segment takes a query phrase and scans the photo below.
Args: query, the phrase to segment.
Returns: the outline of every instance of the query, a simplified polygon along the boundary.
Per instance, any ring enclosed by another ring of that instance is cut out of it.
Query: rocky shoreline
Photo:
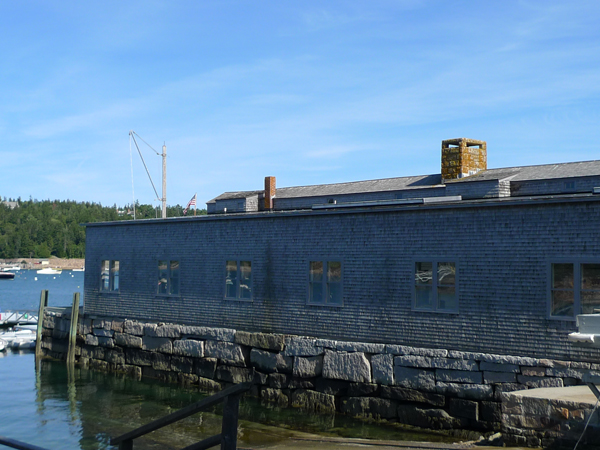
[[[39,269],[43,267],[47,267],[66,270],[81,269],[85,267],[85,259],[67,259],[51,257],[47,260],[49,264],[42,264],[41,261],[47,259],[33,258],[24,258],[4,259],[0,259],[0,267],[18,266],[22,269]]]

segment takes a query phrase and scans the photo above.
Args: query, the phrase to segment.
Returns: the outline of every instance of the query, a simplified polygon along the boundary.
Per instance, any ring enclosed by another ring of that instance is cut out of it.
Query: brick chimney
[[[267,210],[273,210],[273,200],[276,195],[276,178],[272,176],[266,176],[265,179],[264,202],[264,208]]]
[[[441,172],[442,182],[461,178],[476,174],[476,173],[487,169],[487,155],[486,142],[467,138],[456,138],[442,141],[442,149]]]

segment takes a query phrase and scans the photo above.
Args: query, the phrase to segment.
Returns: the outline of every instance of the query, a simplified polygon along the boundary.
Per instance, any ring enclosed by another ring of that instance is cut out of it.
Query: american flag
[[[196,193],[188,203],[186,207],[183,211],[183,215],[187,215],[188,209],[192,206],[196,207],[196,199],[197,195]]]

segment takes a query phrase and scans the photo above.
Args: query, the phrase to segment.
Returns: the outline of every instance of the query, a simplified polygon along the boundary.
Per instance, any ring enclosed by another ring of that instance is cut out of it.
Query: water
[[[46,289],[49,290],[49,306],[71,306],[74,292],[80,292],[80,304],[83,304],[84,271],[77,271],[63,270],[61,274],[53,275],[47,275],[37,274],[36,270],[21,270],[15,273],[15,278],[11,280],[0,280],[0,308],[2,311],[13,310],[22,311],[27,310],[38,311],[41,291]]]
[[[117,449],[109,445],[110,437],[115,437],[199,400],[207,395],[194,388],[163,384],[149,380],[137,381],[126,377],[76,368],[69,371],[63,362],[41,361],[37,365],[32,352],[16,353],[9,351],[0,354],[0,435],[50,449],[78,450]],[[239,445],[264,448],[287,441],[302,432],[314,433],[319,435],[394,440],[449,441],[447,437],[434,434],[416,433],[399,426],[368,423],[333,414],[309,414],[293,409],[283,409],[268,405],[261,405],[257,399],[244,398],[240,406]],[[83,292],[83,273],[66,271],[59,275],[38,275],[33,271],[21,271],[13,281],[0,280],[0,304],[3,310],[37,309],[41,289],[50,289],[50,307],[71,304],[73,292]],[[218,407],[209,411],[200,413],[135,441],[136,450],[170,449],[182,448],[220,432],[221,420]]]
[[[110,439],[202,399],[207,395],[195,389],[149,381],[138,381],[125,377],[77,368],[70,372],[63,362],[41,361],[37,369],[33,352],[20,353],[0,352],[0,435],[50,449],[76,450],[117,449],[109,444]],[[267,447],[298,436],[297,430],[321,435],[393,440],[411,440],[446,441],[449,439],[434,434],[412,433],[398,426],[367,423],[335,414],[306,414],[299,411],[262,405],[255,399],[242,399],[240,407],[239,446]],[[221,407],[216,407],[209,411],[198,413],[181,422],[167,427],[135,441],[135,449],[171,449],[182,448],[220,432],[221,420]]]

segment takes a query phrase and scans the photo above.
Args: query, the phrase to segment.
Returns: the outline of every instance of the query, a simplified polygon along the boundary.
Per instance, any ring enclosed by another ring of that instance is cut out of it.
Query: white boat
[[[6,267],[2,268],[2,271],[6,272],[11,271],[17,271],[21,270],[20,266],[12,266],[10,267]]]
[[[0,340],[0,352],[4,351],[6,350],[6,346],[7,346],[5,341],[1,339]]]
[[[33,337],[29,336],[15,338],[10,345],[11,349],[16,350],[21,350],[34,349],[36,345],[36,340],[35,335]]]
[[[37,274],[43,274],[50,275],[57,274],[61,274],[62,270],[61,269],[45,268],[43,269],[37,270]]]
[[[35,347],[35,343],[37,335],[36,331],[31,329],[24,328],[16,326],[13,330],[10,330],[0,334],[0,341],[4,342],[6,347],[16,349],[24,349],[31,348]]]
[[[86,269],[84,268],[75,268],[77,269],[72,269],[73,272],[82,272]]]

